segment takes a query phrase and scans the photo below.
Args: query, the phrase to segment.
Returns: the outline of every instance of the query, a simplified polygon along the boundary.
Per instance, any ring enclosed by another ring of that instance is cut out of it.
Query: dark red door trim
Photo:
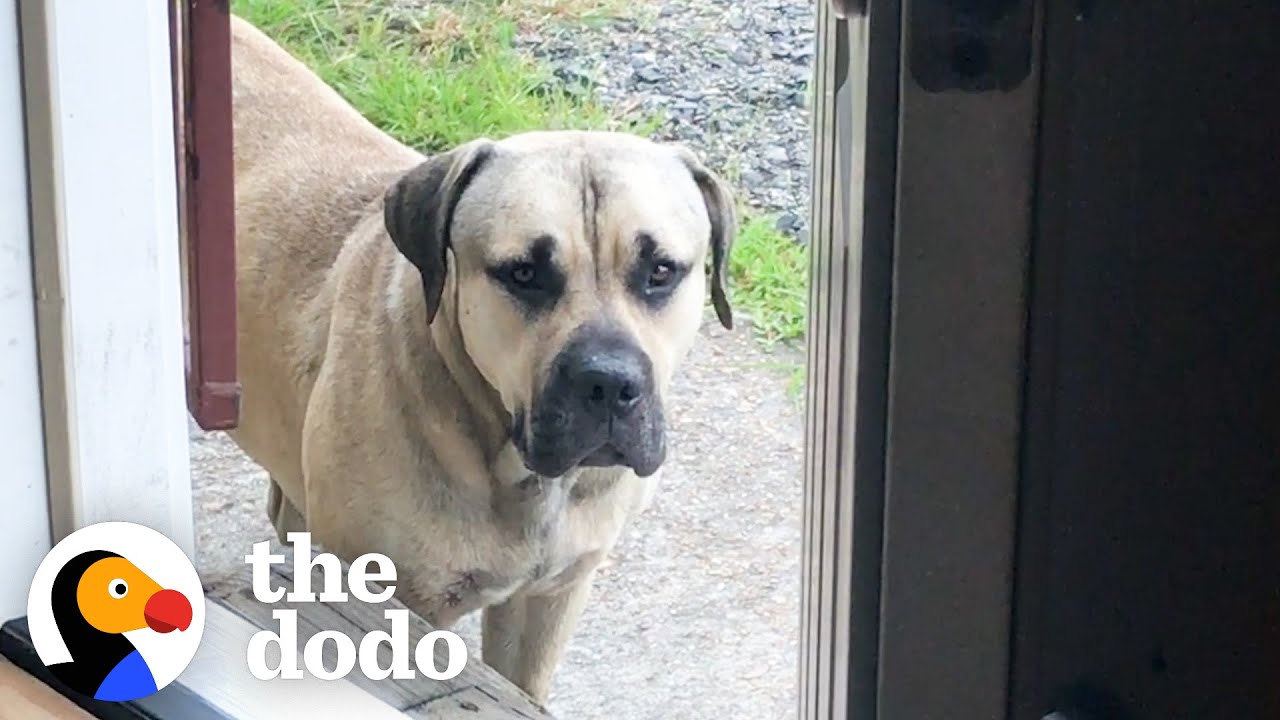
[[[176,148],[178,155],[181,226],[185,237],[187,285],[187,407],[198,424],[206,430],[225,430],[237,426],[241,389],[236,374],[236,339],[234,187],[231,78],[230,17],[227,0],[178,0],[171,6],[175,67]]]

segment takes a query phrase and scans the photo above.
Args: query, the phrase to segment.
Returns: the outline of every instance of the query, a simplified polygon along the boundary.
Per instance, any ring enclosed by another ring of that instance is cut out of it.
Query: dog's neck
[[[495,458],[510,441],[511,416],[503,406],[499,392],[487,380],[473,362],[466,347],[458,316],[457,288],[450,273],[436,316],[429,327],[434,347],[449,374],[465,398],[474,420],[486,457]]]

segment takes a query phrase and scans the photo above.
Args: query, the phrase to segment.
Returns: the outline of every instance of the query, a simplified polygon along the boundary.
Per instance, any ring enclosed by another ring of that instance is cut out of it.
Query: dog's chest
[[[616,538],[618,529],[612,519],[609,505],[575,492],[578,477],[546,478],[529,475],[517,484],[505,488],[495,507],[496,522],[512,543],[507,547],[518,561],[505,575],[511,591],[545,593],[576,582],[599,563]]]
[[[588,535],[567,530],[572,521],[552,524],[545,535],[521,536],[513,541],[508,533],[500,531],[484,540],[471,546],[472,561],[465,564],[443,560],[442,565],[453,565],[451,569],[419,575],[414,583],[413,608],[432,622],[446,627],[468,612],[503,603],[516,594],[551,594],[582,579],[601,562],[613,541],[613,537]]]
[[[516,594],[550,595],[583,579],[604,560],[628,520],[645,507],[657,479],[655,475],[643,480],[630,473],[607,468],[580,470],[567,477],[547,478],[531,475],[515,457],[509,457],[493,466],[495,481],[487,507],[467,522],[466,541],[435,562],[429,561],[415,583],[414,607],[431,621],[447,625],[470,611],[502,603]]]
[[[490,530],[488,540],[472,546],[481,561],[462,571],[455,571],[443,577],[422,594],[423,602],[419,609],[433,622],[450,624],[458,617],[473,610],[502,603],[516,594],[551,594],[582,579],[601,562],[618,535],[592,518],[583,518],[580,509],[567,502],[555,511],[557,501],[553,493],[544,510],[525,509],[527,514],[514,516],[509,512],[499,517]]]
[[[477,517],[471,522],[465,551],[458,547],[436,561],[428,561],[423,572],[417,574],[410,606],[433,622],[446,627],[468,612],[503,603],[516,594],[547,595],[580,582],[605,559],[628,520],[645,507],[656,484],[656,476],[642,479],[631,475],[604,478],[587,472],[588,478],[519,481],[505,485],[495,492],[485,521]]]

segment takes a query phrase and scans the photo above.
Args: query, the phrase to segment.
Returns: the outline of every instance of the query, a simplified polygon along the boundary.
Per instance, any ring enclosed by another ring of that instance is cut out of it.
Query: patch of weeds
[[[786,389],[789,397],[798,402],[803,402],[806,388],[806,366],[802,363],[796,363],[791,368]]]
[[[621,0],[464,0],[464,4],[480,6],[486,14],[512,18],[524,25],[550,21],[568,21],[589,25],[628,15],[627,4]]]
[[[547,66],[522,55],[512,45],[519,24],[609,6],[589,0],[474,0],[409,7],[382,0],[232,0],[232,11],[254,24],[303,61],[372,122],[401,141],[424,152],[437,152],[481,136],[496,138],[534,129],[604,129],[644,132],[644,124],[615,119],[587,93],[562,92]]]
[[[808,248],[775,229],[775,219],[769,216],[749,217],[743,224],[730,257],[731,300],[750,317],[758,337],[767,345],[779,342],[790,343],[803,339],[806,328],[806,312],[808,296]]]

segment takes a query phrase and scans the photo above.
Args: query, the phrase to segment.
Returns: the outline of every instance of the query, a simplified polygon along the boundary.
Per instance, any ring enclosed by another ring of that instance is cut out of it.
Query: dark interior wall
[[[1032,250],[1024,441],[1016,574],[1011,718],[1039,718],[1070,688],[1087,687],[1120,703],[1098,717],[1260,720],[1280,717],[1280,262],[1280,3],[1213,0],[1078,2],[1042,2],[1045,24],[1038,170]]]

